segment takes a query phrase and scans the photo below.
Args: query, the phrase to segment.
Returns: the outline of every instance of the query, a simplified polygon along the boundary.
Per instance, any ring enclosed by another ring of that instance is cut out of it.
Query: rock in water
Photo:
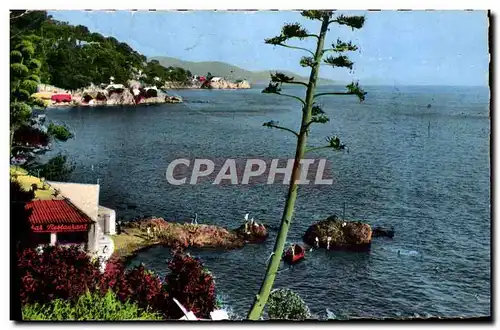
[[[308,228],[303,237],[304,242],[311,246],[315,246],[317,236],[319,240],[319,248],[327,248],[328,244],[328,238],[331,237],[329,248],[332,250],[342,250],[365,251],[370,249],[372,234],[371,225],[359,222],[343,220],[335,216],[331,216],[325,220],[315,223]]]
[[[373,229],[372,237],[384,237],[393,238],[395,233],[394,229],[390,229],[383,227],[378,227],[378,226]]]
[[[262,224],[256,225],[258,226],[251,225],[247,225],[247,227],[246,228],[244,224],[235,230],[235,231],[238,237],[239,237],[250,243],[260,243],[264,241],[265,241],[268,236],[268,229]]]

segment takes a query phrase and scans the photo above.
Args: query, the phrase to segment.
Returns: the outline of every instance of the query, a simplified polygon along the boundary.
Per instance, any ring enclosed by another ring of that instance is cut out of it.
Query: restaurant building
[[[57,244],[64,245],[77,245],[89,252],[97,252],[97,223],[77,207],[68,199],[65,198],[64,199],[42,200],[34,200],[26,204],[26,208],[30,213],[29,218],[32,234],[32,238],[37,245],[44,245],[48,244],[53,245]]]

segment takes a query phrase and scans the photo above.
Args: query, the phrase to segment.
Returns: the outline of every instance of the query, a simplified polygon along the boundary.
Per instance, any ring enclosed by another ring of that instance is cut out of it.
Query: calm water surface
[[[276,287],[289,287],[297,291],[319,317],[325,317],[328,309],[338,317],[409,316],[455,316],[490,315],[490,145],[489,92],[487,88],[466,87],[370,87],[364,104],[348,97],[326,97],[318,100],[332,120],[327,124],[313,126],[310,145],[319,145],[327,135],[336,134],[350,147],[350,153],[336,153],[326,150],[313,152],[313,158],[326,158],[331,162],[334,182],[331,186],[301,186],[288,241],[298,241],[312,222],[333,214],[341,214],[345,202],[347,218],[395,227],[395,240],[375,240],[370,254],[315,251],[302,263],[291,269],[283,268],[276,281]],[[72,180],[89,183],[101,180],[100,204],[117,209],[119,217],[132,218],[139,215],[156,215],[181,222],[198,212],[200,222],[237,228],[246,212],[274,228],[278,227],[287,188],[281,185],[217,186],[210,184],[171,186],[164,177],[169,161],[179,158],[293,158],[296,143],[289,133],[262,127],[263,122],[276,119],[282,125],[297,128],[300,121],[300,110],[294,100],[259,93],[260,89],[233,91],[175,91],[187,101],[182,104],[129,108],[94,108],[48,109],[48,119],[69,125],[75,134],[75,139],[58,146],[54,152],[65,151],[77,165]],[[275,229],[266,243],[228,252],[193,251],[215,275],[219,292],[237,315],[244,316],[259,288],[276,235]],[[139,254],[134,262],[142,262],[164,276],[169,252],[166,248],[155,248]],[[296,88],[289,93],[300,93]]]

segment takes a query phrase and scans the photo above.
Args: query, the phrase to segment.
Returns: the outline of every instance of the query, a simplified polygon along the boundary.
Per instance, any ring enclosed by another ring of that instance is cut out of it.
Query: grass
[[[43,184],[40,179],[34,176],[28,175],[27,171],[17,166],[10,166],[10,176],[16,178],[21,185],[24,190],[27,191],[31,190],[33,184],[36,184],[38,188],[35,194],[35,199],[45,200],[49,200],[54,198],[55,190],[45,183],[45,190]]]
[[[122,258],[126,258],[134,256],[136,252],[140,250],[161,243],[157,240],[148,240],[143,231],[138,228],[127,228],[123,230],[122,229],[122,233],[118,235],[112,236],[114,242],[115,248],[115,253],[118,257]]]

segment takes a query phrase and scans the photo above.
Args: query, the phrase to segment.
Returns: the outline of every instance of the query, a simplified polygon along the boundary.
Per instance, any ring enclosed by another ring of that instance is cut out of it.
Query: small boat
[[[283,258],[285,262],[291,265],[297,263],[303,259],[304,259],[305,255],[305,251],[303,247],[301,245],[297,244],[293,244],[290,248],[287,249]]]

